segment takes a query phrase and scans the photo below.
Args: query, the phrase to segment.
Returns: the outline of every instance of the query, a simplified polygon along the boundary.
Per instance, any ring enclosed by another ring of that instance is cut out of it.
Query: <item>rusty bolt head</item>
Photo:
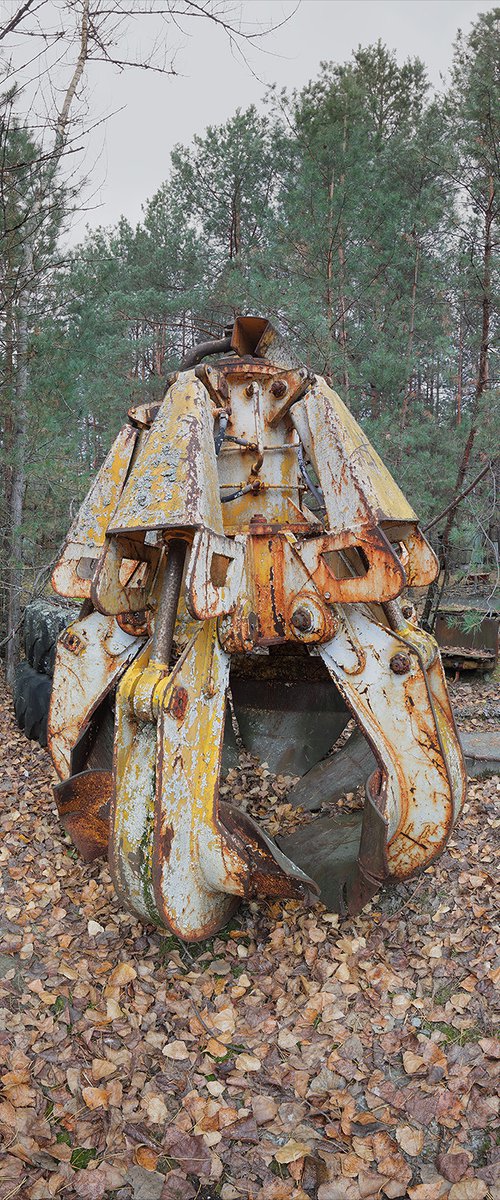
[[[288,387],[286,381],[282,379],[276,379],[272,384],[270,389],[272,394],[275,398],[279,399],[283,398],[288,390]]]
[[[305,607],[298,607],[293,613],[291,619],[291,623],[295,628],[301,632],[307,632],[311,630],[313,622],[312,614]]]
[[[395,674],[402,675],[410,672],[411,664],[409,656],[403,653],[397,653],[390,659],[390,668]]]
[[[405,618],[406,619],[410,619],[412,617],[413,613],[413,607],[410,605],[406,605],[402,607],[402,613]]]

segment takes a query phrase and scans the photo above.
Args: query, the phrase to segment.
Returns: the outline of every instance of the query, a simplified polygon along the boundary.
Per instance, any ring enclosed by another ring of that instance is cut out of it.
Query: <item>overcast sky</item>
[[[91,136],[85,163],[91,177],[91,206],[75,220],[72,241],[83,237],[85,226],[110,225],[123,214],[134,224],[141,218],[141,207],[168,175],[170,150],[178,142],[186,143],[209,124],[224,122],[237,108],[261,102],[267,84],[298,89],[317,74],[321,60],[344,62],[359,44],[366,45],[380,39],[396,51],[399,61],[416,54],[426,63],[432,83],[439,88],[451,65],[452,47],[458,27],[466,31],[480,13],[494,6],[481,0],[301,0],[295,13],[293,0],[243,0],[243,14],[248,21],[277,24],[284,16],[292,14],[285,26],[262,41],[262,50],[248,49],[248,65],[232,54],[226,36],[206,21],[193,21],[191,37],[176,31],[171,43],[178,48],[176,63],[179,75],[175,77],[128,71],[120,75],[97,63],[90,67],[89,86],[90,119],[94,121],[114,112]]]

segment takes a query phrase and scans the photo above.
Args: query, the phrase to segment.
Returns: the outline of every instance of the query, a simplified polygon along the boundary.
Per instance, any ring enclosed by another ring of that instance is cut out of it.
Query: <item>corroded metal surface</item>
[[[107,854],[109,831],[109,806],[113,784],[112,771],[95,770],[80,773],[57,785],[53,789],[61,823],[80,853],[84,861],[88,862]]]
[[[97,611],[73,624],[59,641],[50,722],[50,746],[61,776],[80,771],[112,719],[110,699],[116,690],[113,784],[109,829],[109,858],[117,892],[137,915],[193,940],[213,933],[228,919],[240,897],[306,895],[319,886],[326,903],[355,913],[384,881],[403,879],[424,868],[444,847],[465,795],[463,764],[436,643],[397,607],[404,587],[426,585],[436,574],[437,562],[406,499],[338,395],[295,358],[265,318],[244,317],[218,347],[229,355],[197,366],[172,376],[162,404],[135,408],[87,498],[53,578],[64,594],[90,596]],[[302,830],[279,850],[240,809],[219,803],[218,787],[231,664],[236,714],[241,716],[240,734],[250,747],[304,771],[326,753],[352,712],[370,744],[378,767],[368,781],[363,819]],[[60,798],[64,819],[83,846],[87,837],[102,845],[106,816],[95,771],[72,775]]]
[[[444,848],[465,798],[466,776],[436,643],[430,636],[410,624],[396,632],[374,621],[367,612],[354,607],[343,614],[341,627],[335,640],[320,648],[321,655],[371,745],[382,772],[380,810],[387,827],[387,853],[388,875],[398,879],[407,878],[430,863]],[[408,673],[396,674],[390,667],[391,660],[404,649],[411,663]],[[353,642],[364,647],[364,660],[353,671],[351,653]]]
[[[59,639],[55,663],[48,723],[48,746],[56,769],[61,778],[67,778],[70,773],[72,752],[95,711],[116,684],[125,667],[137,654],[145,639],[125,633],[113,618],[95,612],[72,623]]]
[[[218,784],[226,705],[229,658],[218,642],[215,622],[205,622],[170,674],[154,666],[146,689],[158,721],[144,721],[144,697],[137,694],[144,686],[146,653],[126,673],[117,693],[117,742],[116,783],[112,809],[110,839],[110,862],[116,889],[126,905],[144,919],[162,924],[187,940],[197,940],[215,933],[234,911],[235,898],[257,894],[295,896],[314,890],[314,884],[252,825],[252,840],[249,844],[249,822],[240,824],[219,812]]]
[[[70,530],[60,558],[52,574],[52,583],[55,591],[61,595],[73,598],[90,598],[92,577],[104,545],[106,532],[126,479],[137,438],[137,430],[128,423],[120,432],[88,493]]]
[[[109,534],[128,534],[139,531],[185,528],[209,528],[222,534],[222,521],[213,433],[212,405],[206,389],[192,371],[187,373],[171,386],[154,422],[149,435],[139,452],[108,529]]]

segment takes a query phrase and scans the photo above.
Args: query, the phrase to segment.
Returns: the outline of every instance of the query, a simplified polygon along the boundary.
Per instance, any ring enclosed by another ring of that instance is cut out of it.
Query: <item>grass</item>
[[[461,1046],[471,1043],[476,1043],[485,1036],[485,1031],[476,1026],[460,1030],[447,1022],[437,1021],[422,1020],[422,1031],[430,1034],[436,1030],[440,1031],[448,1044],[460,1044]]]

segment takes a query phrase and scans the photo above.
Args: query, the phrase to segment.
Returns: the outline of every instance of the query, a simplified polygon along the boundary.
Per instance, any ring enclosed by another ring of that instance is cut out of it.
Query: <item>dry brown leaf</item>
[[[405,1051],[403,1054],[403,1064],[405,1072],[409,1075],[417,1074],[426,1064],[423,1057],[410,1051]]]
[[[139,1145],[134,1152],[134,1163],[139,1166],[150,1172],[155,1170],[161,1153],[155,1151],[149,1147]]]
[[[87,926],[88,934],[92,937],[96,936],[104,932],[104,927],[97,922],[93,920],[89,920]]]
[[[108,980],[108,984],[114,987],[120,987],[125,986],[137,977],[137,972],[130,962],[120,962],[111,973]]]
[[[116,1072],[116,1066],[106,1059],[100,1058],[94,1058],[92,1061],[91,1071],[93,1079],[97,1082],[107,1078]]]
[[[448,1193],[449,1200],[481,1200],[488,1195],[488,1185],[481,1179],[472,1179],[470,1180],[463,1180],[453,1184]]]
[[[244,1053],[239,1053],[235,1059],[235,1065],[236,1069],[242,1072],[255,1072],[260,1071],[262,1065],[260,1061],[257,1057]]]
[[[108,1108],[109,1103],[107,1091],[103,1088],[90,1086],[82,1088],[82,1096],[85,1104],[89,1109]]]
[[[296,1049],[299,1039],[299,1037],[287,1029],[281,1029],[277,1037],[278,1045],[283,1049]]]
[[[122,1186],[126,1177],[126,1169],[102,1162],[95,1170],[78,1170],[72,1176],[71,1187],[75,1195],[82,1200],[102,1200],[108,1191],[114,1191]]]
[[[189,1052],[186,1043],[181,1040],[173,1040],[165,1045],[162,1050],[162,1055],[174,1061],[184,1061],[189,1058]]]
[[[164,1101],[160,1095],[150,1093],[143,1098],[143,1105],[146,1110],[149,1120],[154,1124],[163,1124],[168,1118],[168,1110]]]
[[[408,1195],[411,1200],[439,1200],[448,1193],[448,1184],[441,1176],[435,1175],[432,1179],[408,1188]]]
[[[274,1119],[278,1111],[278,1107],[273,1097],[265,1095],[252,1096],[252,1108],[254,1117],[257,1125],[262,1125]]]
[[[424,1134],[422,1130],[418,1130],[410,1126],[400,1126],[396,1128],[395,1135],[398,1143],[403,1151],[407,1154],[414,1157],[420,1155],[424,1144]]]
[[[215,1058],[224,1057],[227,1052],[227,1047],[224,1043],[213,1038],[209,1038],[206,1049],[209,1054]]]
[[[274,1157],[277,1162],[281,1164],[290,1164],[309,1154],[310,1150],[310,1146],[305,1143],[290,1139],[286,1144],[281,1147],[274,1153]]]
[[[436,1166],[439,1173],[451,1183],[455,1183],[462,1179],[469,1166],[469,1156],[464,1152],[439,1153],[436,1158]]]
[[[30,1107],[35,1104],[36,1097],[36,1093],[34,1089],[24,1084],[14,1084],[4,1089],[6,1100],[16,1108],[23,1108]]]
[[[498,1059],[500,1058],[500,1038],[484,1038],[479,1040],[479,1045],[487,1057]]]

